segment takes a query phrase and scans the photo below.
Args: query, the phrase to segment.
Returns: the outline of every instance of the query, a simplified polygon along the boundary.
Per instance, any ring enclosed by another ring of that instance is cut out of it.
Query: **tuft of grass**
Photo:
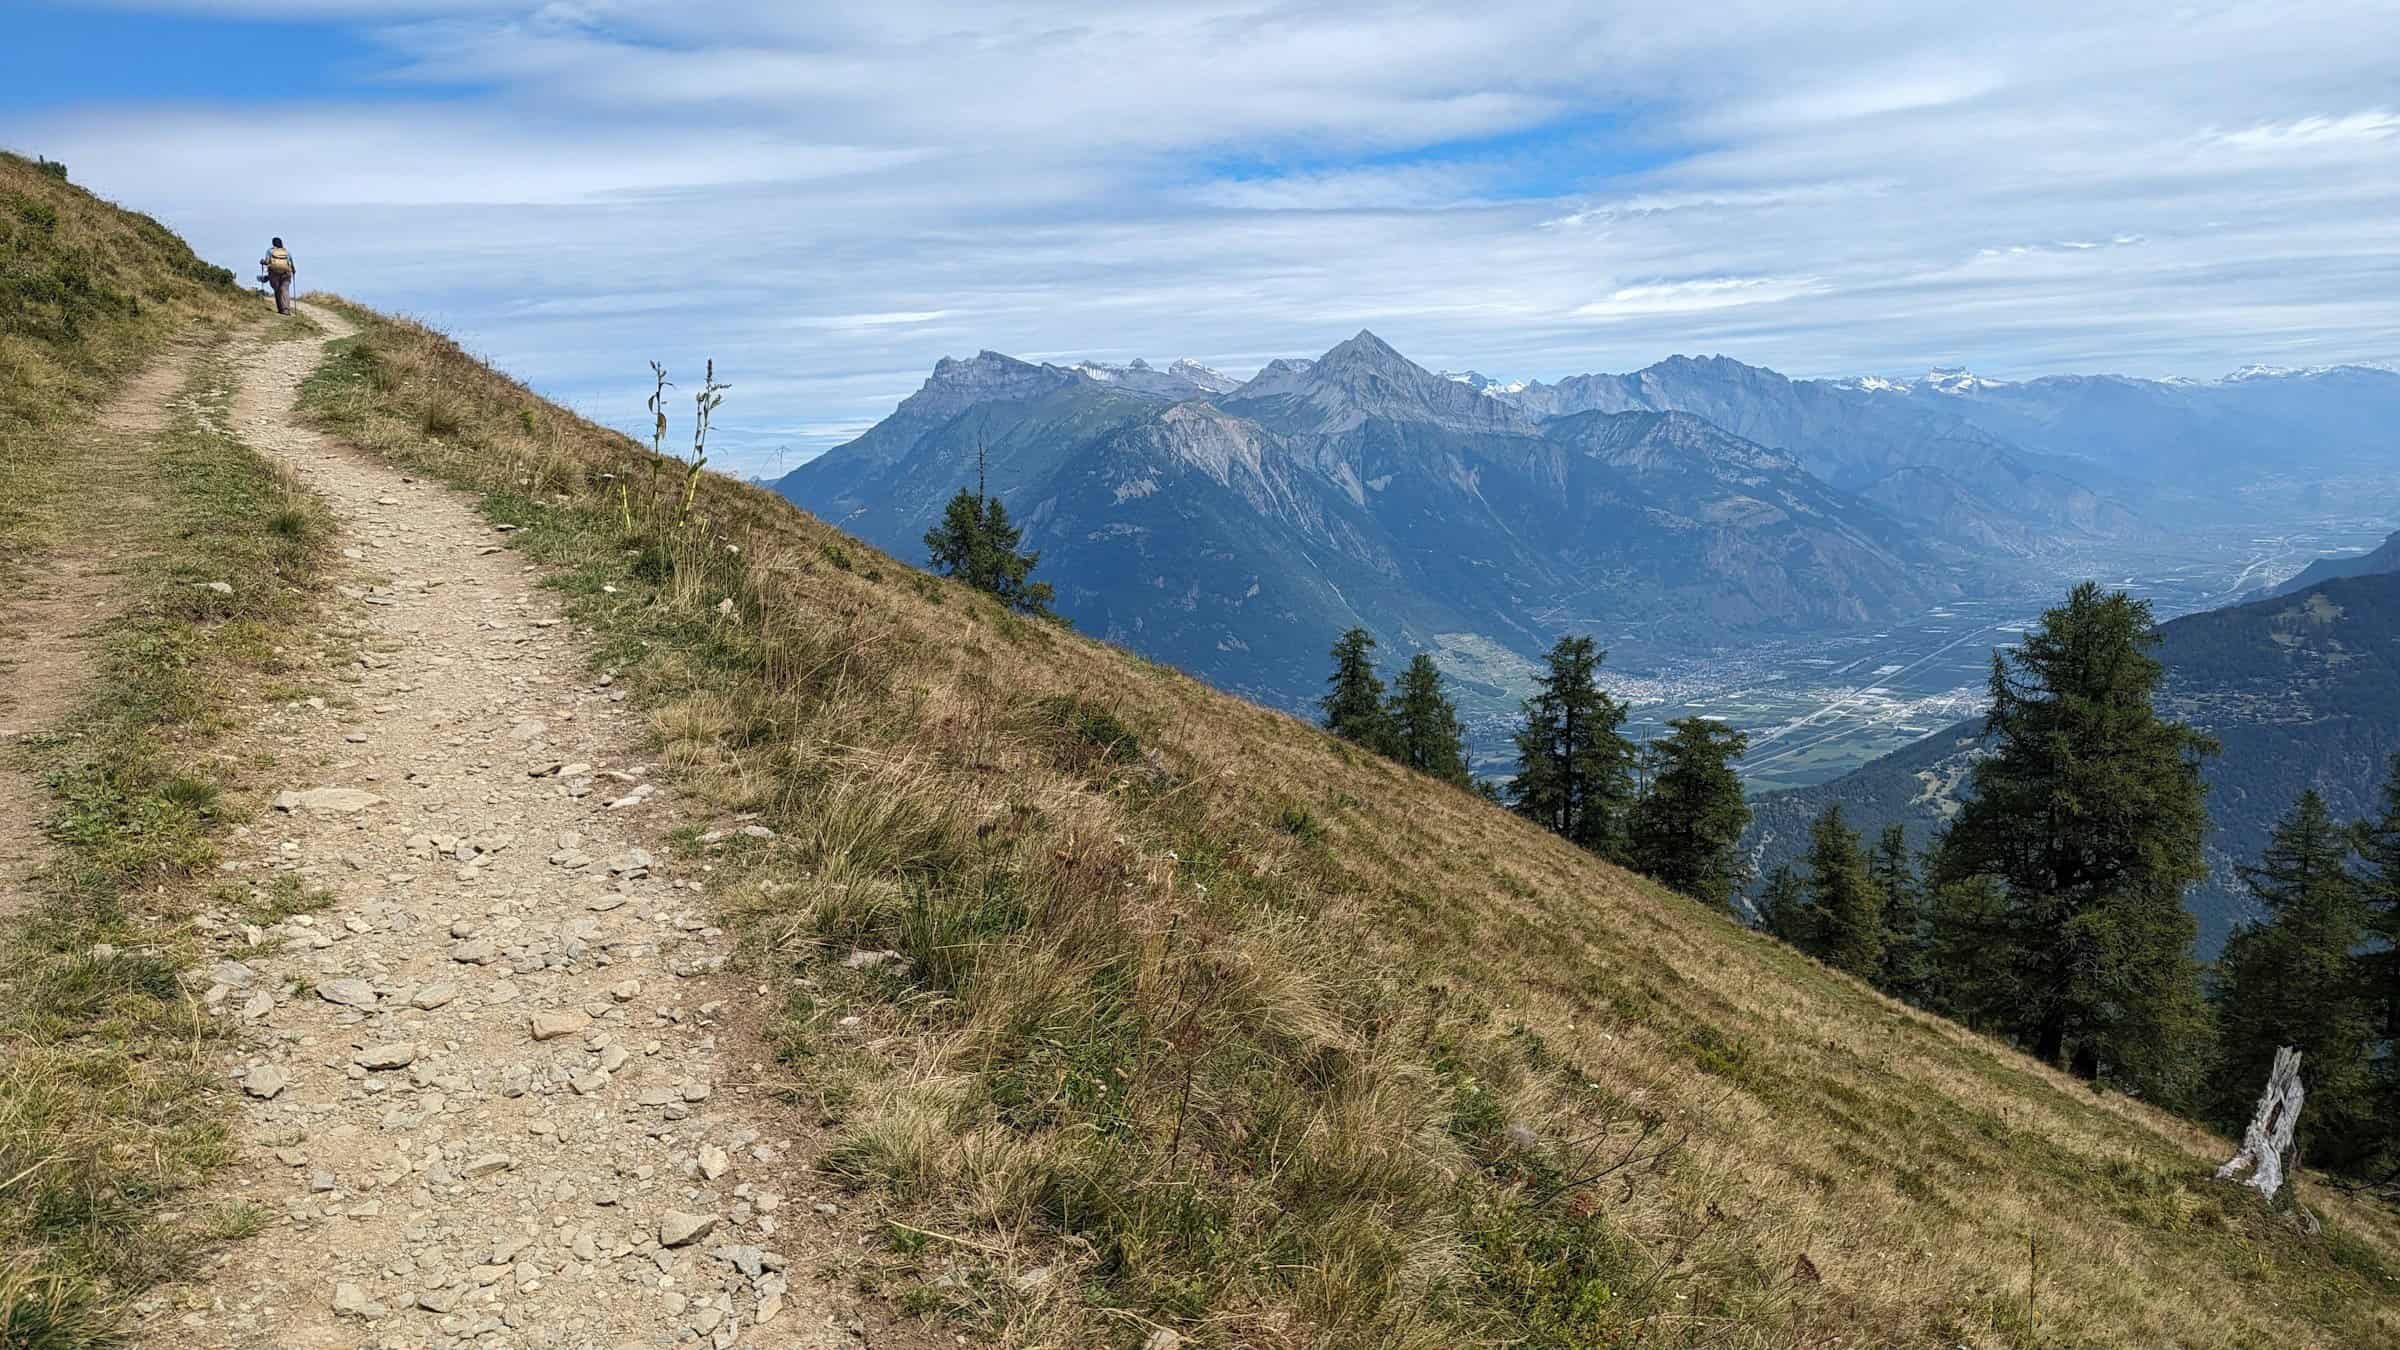
[[[423,327],[354,310],[363,327],[310,381],[304,402],[321,424],[409,468],[476,490],[598,639],[598,661],[647,708],[664,757],[696,810],[756,811],[778,832],[771,848],[722,851],[713,883],[771,1013],[772,1097],[830,1123],[829,1169],[885,1224],[871,1284],[975,1344],[1138,1345],[1152,1325],[1180,1328],[1211,1344],[1346,1347],[1866,1344],[2035,1346],[2060,1334],[2094,1346],[2382,1343],[2400,1334],[2391,1211],[2303,1183],[2326,1232],[2313,1238],[2204,1178],[2226,1143],[2127,1099],[2103,1098],[1999,1045],[1902,1006],[1464,795],[1097,642],[1007,617],[976,595],[906,568],[752,487],[699,477],[685,532],[628,528],[622,486],[654,471],[650,449],[553,407]],[[424,408],[452,396],[466,412],[455,437],[425,437]],[[2027,1238],[2044,1253],[2028,1315]]]

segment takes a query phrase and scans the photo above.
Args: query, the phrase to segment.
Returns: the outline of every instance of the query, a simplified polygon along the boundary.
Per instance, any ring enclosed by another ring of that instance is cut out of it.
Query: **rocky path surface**
[[[305,340],[253,344],[241,351],[235,430],[330,502],[342,526],[341,636],[356,656],[321,693],[264,711],[257,734],[289,785],[225,864],[237,891],[270,898],[278,881],[331,892],[330,905],[258,928],[228,917],[205,998],[249,1033],[225,1069],[241,1085],[244,1158],[225,1189],[262,1213],[263,1232],[226,1248],[220,1266],[149,1308],[152,1343],[184,1347],[798,1347],[848,1350],[871,1341],[855,1301],[819,1281],[843,1243],[794,1146],[748,1098],[727,1025],[726,941],[707,921],[707,868],[670,865],[654,841],[673,800],[641,763],[622,695],[592,671],[552,597],[462,496],[404,475],[297,425],[289,411],[323,344]],[[318,309],[310,316],[337,337],[347,325]]]

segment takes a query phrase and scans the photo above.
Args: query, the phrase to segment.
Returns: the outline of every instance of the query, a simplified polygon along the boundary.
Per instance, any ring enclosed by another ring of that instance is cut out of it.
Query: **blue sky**
[[[2400,9],[2385,3],[2027,4],[1938,13],[1914,4],[1383,4],[1226,0],[1079,8],[1024,1],[662,5],[603,0],[203,0],[19,4],[0,63],[0,145],[66,160],[77,180],[165,219],[221,263],[244,266],[270,233],[288,237],[310,283],[429,319],[542,388],[620,426],[638,423],[649,358],[682,370],[713,356],[736,384],[721,417],[738,468],[768,473],[855,433],[916,386],[937,357],[990,347],[1034,359],[1191,357],[1240,372],[1278,355],[1310,355],[1366,325],[1424,363],[1514,378],[1633,368],[1673,353],[1720,352],[1797,375],[1912,374],[1942,364],[2008,377],[2077,369],[2207,377],[2244,365],[2399,359]]]

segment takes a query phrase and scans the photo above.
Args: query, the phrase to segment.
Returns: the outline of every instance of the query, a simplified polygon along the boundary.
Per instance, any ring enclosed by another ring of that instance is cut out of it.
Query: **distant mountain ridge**
[[[994,353],[945,362],[881,424],[776,484],[790,498],[903,557],[920,554],[922,533],[984,452],[991,489],[1007,502],[1077,625],[1279,706],[1298,706],[1316,689],[1325,644],[1343,628],[1362,623],[1398,649],[1447,651],[1454,671],[1497,688],[1521,661],[1570,624],[1630,619],[1699,638],[1748,629],[1795,630],[1876,622],[1956,596],[1951,558],[1887,509],[1822,481],[1797,459],[1676,409],[1593,410],[1548,417],[1422,368],[1367,331],[1310,360],[1278,360],[1229,390],[1144,366],[1142,378],[1016,361]]]
[[[2266,490],[2307,500],[2345,481],[2388,497],[2400,478],[2400,372],[2377,365],[2353,364],[2299,369],[2252,366],[2215,380],[2155,380],[2113,375],[2063,375],[2004,382],[1946,370],[1916,381],[1860,380],[1845,383],[1887,403],[1946,413],[2010,444],[2035,449],[2069,466],[2086,466],[2138,491],[2141,508],[2165,523],[2176,517],[2238,519],[2257,509],[2255,494]]]
[[[2396,532],[2374,550],[2350,557],[2318,559],[2290,580],[2272,589],[2271,594],[2277,596],[2291,595],[2340,578],[2400,572],[2400,532]]]
[[[1745,438],[1792,452],[1812,472],[1841,488],[1860,493],[1901,515],[1956,532],[1949,537],[1980,547],[2032,552],[2054,533],[2113,539],[2141,528],[2133,510],[2087,483],[2091,470],[2021,449],[1947,411],[1880,399],[1870,392],[1837,382],[1796,380],[1724,357],[1673,357],[1631,374],[1574,376],[1551,385],[1533,381],[1511,392],[1499,385],[1491,397],[1549,416],[1583,411],[1672,410],[1697,414]]]
[[[2171,544],[2179,522],[2247,509],[2253,492],[2303,492],[2317,471],[2364,500],[2379,460],[2400,463],[2379,410],[2400,376],[2370,367],[2242,375],[2208,385],[2078,375],[2010,383],[1952,370],[1913,379],[1798,380],[1723,357],[1676,356],[1630,373],[1529,381],[1423,368],[1363,330],[1315,358],[1273,360],[1244,381],[1193,362],[1038,364],[991,352],[946,360],[880,424],[778,481],[783,494],[901,556],[918,556],[924,530],[986,449],[991,477],[1076,622],[1278,707],[1305,704],[1329,633],[1363,623],[1401,651],[1431,650],[1504,709],[1522,660],[1569,626],[1636,633],[1656,651],[1897,620],[1953,598],[2089,565],[2096,550]],[[1650,442],[1636,454],[1582,418],[1639,415],[1696,418],[1635,423]],[[1681,454],[1691,472],[1660,473]]]

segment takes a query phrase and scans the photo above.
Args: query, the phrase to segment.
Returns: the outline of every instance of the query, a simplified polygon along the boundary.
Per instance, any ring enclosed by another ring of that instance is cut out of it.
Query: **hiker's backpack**
[[[274,248],[269,251],[266,265],[269,273],[273,275],[291,275],[294,271],[292,259],[287,250],[280,248]]]

